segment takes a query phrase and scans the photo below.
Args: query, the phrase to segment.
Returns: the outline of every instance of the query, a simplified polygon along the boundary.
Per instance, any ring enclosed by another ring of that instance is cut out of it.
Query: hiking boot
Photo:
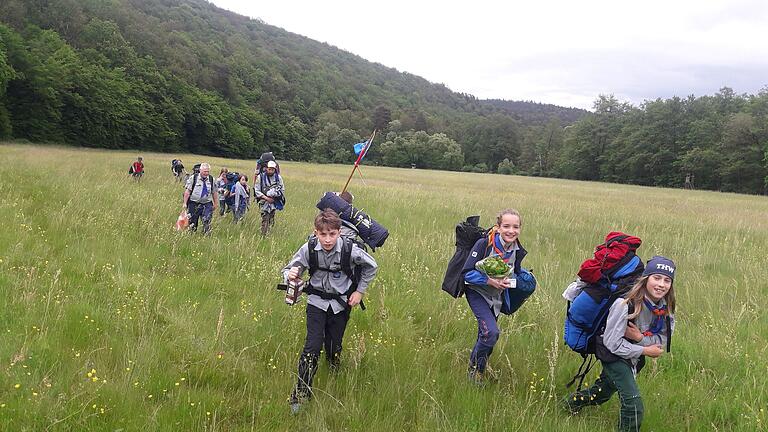
[[[476,386],[480,387],[484,387],[486,383],[486,378],[483,373],[471,367],[468,371],[468,378],[470,382]]]
[[[295,390],[291,394],[289,401],[290,410],[292,415],[295,415],[299,413],[303,404],[307,402],[309,398],[300,394],[300,393]]]
[[[290,406],[291,414],[293,415],[297,415],[300,411],[302,405],[300,404],[302,403],[294,402],[296,403],[291,403]]]
[[[562,408],[572,415],[577,415],[584,406],[584,405],[581,401],[577,400],[579,397],[578,393],[573,393],[560,400],[560,404]]]

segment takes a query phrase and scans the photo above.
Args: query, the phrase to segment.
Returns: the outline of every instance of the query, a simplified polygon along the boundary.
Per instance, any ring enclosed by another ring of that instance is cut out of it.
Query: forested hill
[[[469,153],[466,163],[495,165],[499,154],[517,157],[526,127],[549,120],[535,103],[518,106],[514,115],[469,95],[453,92],[445,86],[371,62],[337,48],[219,8],[203,0],[4,0],[0,5],[0,18],[3,24],[0,53],[6,71],[0,74],[3,107],[0,116],[0,133],[6,137],[69,142],[77,145],[174,151],[181,150],[230,156],[251,157],[269,148],[288,160],[348,161],[350,143],[376,128],[389,132],[423,132],[430,138],[438,135],[435,154],[447,152],[452,157],[444,161],[417,161],[417,165],[459,169],[465,164],[458,156]],[[550,114],[573,120],[576,111],[555,107]],[[536,110],[536,117],[525,114],[526,105]],[[385,163],[382,154],[371,154],[373,160]],[[496,141],[485,151],[483,141]],[[532,119],[529,125],[515,118]]]
[[[504,110],[525,124],[544,124],[553,118],[557,118],[565,125],[574,123],[588,115],[589,111],[581,109],[564,107],[531,101],[512,101],[496,99],[483,100],[483,102]]]

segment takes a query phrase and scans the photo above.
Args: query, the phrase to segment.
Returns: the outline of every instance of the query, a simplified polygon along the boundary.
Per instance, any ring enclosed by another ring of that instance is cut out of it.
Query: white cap
[[[267,163],[267,167],[270,168],[277,168],[277,165],[275,161],[270,161]]]

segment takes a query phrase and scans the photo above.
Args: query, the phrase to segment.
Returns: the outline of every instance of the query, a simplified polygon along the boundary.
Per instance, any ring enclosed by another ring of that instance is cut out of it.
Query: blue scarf
[[[667,305],[658,306],[650,301],[646,298],[643,299],[644,304],[652,313],[654,317],[648,330],[643,333],[644,336],[651,336],[660,334],[664,330],[665,326],[665,318],[668,312]]]

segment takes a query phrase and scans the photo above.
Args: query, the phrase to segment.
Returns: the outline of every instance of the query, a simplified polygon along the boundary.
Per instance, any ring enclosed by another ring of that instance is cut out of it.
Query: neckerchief
[[[665,318],[668,312],[667,306],[666,304],[659,306],[653,303],[646,298],[643,299],[644,304],[653,315],[654,317],[648,330],[643,333],[644,336],[651,336],[660,334],[664,329],[665,325]]]

